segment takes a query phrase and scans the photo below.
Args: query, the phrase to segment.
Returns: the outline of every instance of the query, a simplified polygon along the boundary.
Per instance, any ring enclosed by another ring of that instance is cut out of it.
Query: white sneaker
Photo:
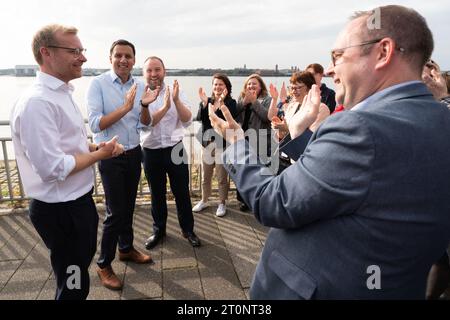
[[[224,204],[219,204],[218,209],[217,207],[216,215],[217,217],[221,217],[225,216],[226,212],[226,205]]]
[[[198,202],[192,209],[193,212],[199,212],[203,210],[208,207],[209,207],[209,206],[208,202],[203,202],[202,200]]]

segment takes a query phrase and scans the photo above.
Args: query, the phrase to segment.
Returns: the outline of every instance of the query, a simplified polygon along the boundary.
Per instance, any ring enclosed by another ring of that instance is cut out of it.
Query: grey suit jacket
[[[425,295],[426,278],[432,263],[438,260],[447,247],[450,236],[450,111],[444,106],[436,102],[423,84],[415,83],[398,89],[359,110],[342,112],[329,117],[314,134],[299,160],[278,176],[261,175],[262,166],[255,164],[245,164],[253,155],[244,139],[228,147],[224,155],[225,166],[243,198],[251,207],[256,217],[263,225],[271,227],[254,276],[250,293],[252,299],[423,299]]]

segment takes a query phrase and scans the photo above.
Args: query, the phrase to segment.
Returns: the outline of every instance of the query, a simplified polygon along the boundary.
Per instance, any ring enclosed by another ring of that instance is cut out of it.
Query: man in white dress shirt
[[[93,190],[94,176],[92,165],[97,161],[119,155],[123,151],[123,147],[117,143],[117,137],[97,145],[88,143],[83,117],[72,98],[73,86],[68,82],[82,76],[82,64],[87,61],[84,55],[84,49],[78,37],[76,28],[59,25],[48,25],[39,30],[35,35],[32,43],[33,53],[40,68],[34,83],[16,103],[12,111],[10,121],[16,158],[26,195],[31,198],[29,210],[31,221],[50,252],[50,257],[57,284],[55,299],[85,299],[89,293],[89,276],[88,269],[96,250],[98,215],[91,195]]]
[[[170,185],[175,198],[179,223],[184,237],[188,239],[189,243],[195,247],[200,246],[200,240],[193,231],[194,221],[189,191],[189,174],[185,151],[182,142],[184,135],[184,129],[190,125],[192,116],[189,105],[176,80],[173,86],[173,91],[164,83],[165,69],[163,61],[157,57],[150,57],[144,62],[143,73],[146,84],[145,91],[141,101],[141,123],[148,126],[141,131],[141,142],[143,149],[144,170],[151,189],[152,201],[153,235],[148,238],[145,244],[146,248],[150,249],[157,245],[166,233],[167,212],[166,195],[166,175],[169,175]]]

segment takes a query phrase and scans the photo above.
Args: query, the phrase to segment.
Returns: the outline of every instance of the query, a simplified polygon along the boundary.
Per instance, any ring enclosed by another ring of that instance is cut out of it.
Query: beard
[[[148,80],[147,82],[151,90],[155,90],[158,86],[160,87],[162,83],[163,82],[159,79],[155,80]]]

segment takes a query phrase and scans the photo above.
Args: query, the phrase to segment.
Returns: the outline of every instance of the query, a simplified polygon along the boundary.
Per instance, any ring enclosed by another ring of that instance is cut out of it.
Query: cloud
[[[120,1],[116,0],[80,0],[75,2],[66,0],[17,0],[4,2],[0,15],[1,22],[10,27],[0,30],[2,39],[14,49],[14,59],[4,51],[0,56],[0,68],[6,68],[18,64],[34,63],[30,48],[31,37],[40,26],[53,22],[75,25],[79,28],[82,43],[88,50],[88,67],[109,67],[108,53],[110,44],[121,37],[134,43],[138,51],[138,64],[149,54],[163,55],[175,68],[212,67],[229,68],[245,64],[257,67],[273,67],[275,63],[285,66],[300,65],[313,59],[327,63],[329,51],[338,33],[354,10],[365,10],[390,2],[373,0],[365,2],[342,0],[338,4],[334,1],[254,0],[230,0],[221,4],[204,0],[181,1],[175,0],[168,2],[149,0]],[[436,44],[435,57],[449,67],[445,60],[449,55],[446,27],[450,9],[445,0],[433,1],[433,6],[418,0],[396,2],[415,8],[426,17],[435,36]]]

